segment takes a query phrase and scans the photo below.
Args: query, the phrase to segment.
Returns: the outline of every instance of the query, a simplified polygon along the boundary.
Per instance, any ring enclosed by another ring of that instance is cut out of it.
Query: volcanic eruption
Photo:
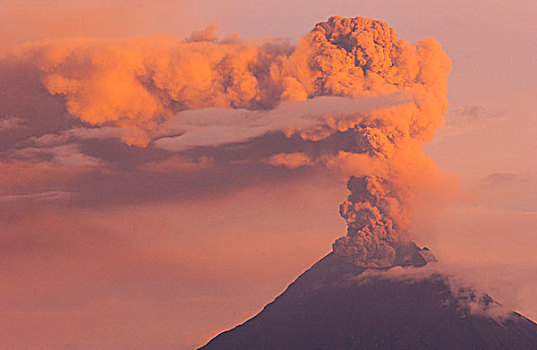
[[[427,248],[420,249],[411,240],[411,213],[415,209],[419,187],[442,181],[442,174],[421,149],[442,123],[447,107],[447,75],[450,70],[450,61],[433,38],[424,39],[414,46],[397,38],[392,29],[380,21],[361,18],[352,19],[334,17],[318,25],[300,41],[295,51],[281,66],[290,69],[288,65],[298,61],[309,68],[306,83],[302,74],[293,77],[294,91],[305,92],[309,98],[320,94],[352,96],[363,96],[399,91],[409,97],[409,103],[355,115],[351,118],[308,129],[298,130],[302,138],[325,146],[315,157],[329,166],[336,164],[352,175],[348,181],[349,197],[340,205],[340,213],[347,223],[347,234],[334,242],[332,252],[299,277],[279,296],[256,316],[233,329],[217,336],[201,349],[534,349],[537,345],[537,325],[517,313],[506,311],[488,295],[473,288],[457,285],[452,279],[428,262],[436,261]]]
[[[431,252],[412,243],[412,218],[417,208],[423,206],[422,193],[435,193],[426,198],[442,198],[457,185],[450,175],[444,174],[422,150],[442,125],[448,108],[447,79],[452,62],[434,38],[424,38],[413,44],[399,38],[391,27],[376,19],[331,17],[303,36],[295,46],[279,39],[256,44],[233,37],[217,40],[212,27],[181,40],[169,36],[113,40],[79,38],[24,44],[14,53],[17,60],[35,69],[48,93],[63,97],[68,113],[80,120],[82,127],[35,138],[32,142],[49,144],[70,138],[118,137],[127,145],[173,155],[143,164],[142,171],[164,164],[166,168],[200,169],[216,163],[227,177],[233,167],[257,165],[296,169],[329,170],[338,177],[346,178],[350,194],[338,210],[347,224],[347,233],[333,243],[333,251],[294,281],[287,290],[259,314],[242,325],[211,340],[205,349],[534,349],[537,345],[537,325],[518,314],[506,312],[489,296],[474,289],[456,286],[443,272],[435,270]],[[433,209],[437,203],[427,202]],[[251,176],[246,170],[241,176]]]

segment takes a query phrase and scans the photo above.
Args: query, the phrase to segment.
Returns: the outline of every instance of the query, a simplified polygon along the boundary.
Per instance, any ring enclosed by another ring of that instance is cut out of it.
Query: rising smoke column
[[[154,139],[163,136],[158,128],[171,119],[181,126],[181,111],[216,107],[249,111],[275,110],[287,101],[302,101],[323,96],[336,96],[361,99],[399,94],[405,96],[405,104],[388,104],[367,112],[357,111],[344,118],[333,118],[328,114],[319,125],[281,129],[289,137],[300,137],[310,152],[276,154],[270,159],[279,161],[270,164],[284,164],[300,155],[299,166],[324,166],[351,177],[348,183],[351,194],[339,211],[348,224],[347,235],[334,242],[334,252],[360,265],[371,266],[388,266],[394,261],[396,245],[408,239],[416,194],[420,189],[438,180],[441,171],[421,150],[444,121],[442,114],[447,111],[447,76],[451,69],[451,62],[436,40],[429,38],[421,39],[414,45],[398,38],[393,29],[383,22],[371,19],[331,17],[328,21],[318,24],[294,46],[279,41],[258,45],[233,38],[217,41],[212,28],[183,40],[172,37],[161,37],[115,40],[76,39],[26,44],[15,53],[16,57],[34,67],[40,72],[43,84],[50,93],[64,96],[69,113],[94,127],[114,126],[128,131],[121,139],[129,145],[146,146]],[[195,131],[214,127],[201,120]],[[237,122],[238,131],[246,123]],[[245,121],[253,115],[244,112]],[[231,135],[233,125],[226,125]]]
[[[360,265],[380,267],[392,265],[396,256],[394,246],[400,242],[402,237],[406,236],[409,226],[407,208],[402,205],[400,195],[389,181],[381,177],[369,176],[353,177],[348,180],[348,188],[351,193],[346,201],[340,205],[340,214],[346,221],[348,226],[347,235],[336,240],[333,245],[334,254],[346,257],[356,264]]]
[[[442,114],[447,111],[447,75],[451,69],[451,61],[433,38],[420,39],[416,47],[402,40],[398,40],[393,30],[382,22],[360,18],[352,19],[331,18],[328,22],[318,24],[310,34],[308,47],[316,47],[312,68],[315,75],[316,91],[331,94],[342,94],[352,96],[368,96],[405,90],[413,99],[413,103],[361,114],[354,120],[335,123],[329,126],[341,138],[352,135],[329,162],[341,164],[352,175],[348,181],[349,197],[340,207],[340,214],[348,224],[347,235],[338,239],[333,245],[333,252],[359,265],[380,267],[393,265],[396,255],[396,247],[408,241],[411,225],[410,218],[416,203],[416,194],[421,188],[439,180],[440,172],[434,163],[423,153],[422,148],[432,137],[436,128],[443,124]],[[304,138],[321,139],[334,133],[317,130],[311,133],[303,132]]]

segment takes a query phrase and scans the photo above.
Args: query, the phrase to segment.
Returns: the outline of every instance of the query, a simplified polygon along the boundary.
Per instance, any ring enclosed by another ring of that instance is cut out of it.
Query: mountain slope
[[[501,319],[494,319],[486,315],[485,311],[499,305],[486,295],[479,295],[471,289],[452,290],[444,276],[435,273],[416,280],[405,280],[381,277],[378,273],[368,274],[365,268],[354,265],[333,254],[329,254],[300,276],[278,297],[253,318],[231,330],[220,334],[200,349],[208,350],[219,349],[518,349],[537,349],[537,324],[514,312]],[[422,251],[413,244],[398,250],[397,265],[419,267],[426,264]],[[478,315],[469,309],[483,311]]]

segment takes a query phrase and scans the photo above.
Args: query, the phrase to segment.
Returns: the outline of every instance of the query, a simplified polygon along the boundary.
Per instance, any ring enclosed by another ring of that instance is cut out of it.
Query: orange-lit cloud
[[[304,36],[293,50],[282,44],[272,43],[257,45],[242,41],[214,41],[212,28],[203,35],[195,33],[196,40],[183,41],[171,36],[116,40],[78,39],[48,41],[23,45],[15,52],[18,58],[38,68],[42,73],[43,83],[50,93],[65,96],[69,113],[92,125],[112,124],[132,130],[132,134],[122,137],[129,144],[146,145],[150,140],[148,132],[180,110],[214,107],[226,107],[251,109],[272,108],[280,100],[302,100],[322,95],[365,97],[411,91],[411,97],[416,100],[421,113],[439,114],[446,109],[445,92],[447,86],[443,78],[450,69],[450,62],[434,39],[424,39],[415,46],[397,38],[392,29],[382,22],[360,19],[358,27],[351,29],[349,20],[335,17],[325,24],[320,24],[310,33]],[[427,125],[419,125],[427,118],[417,118],[409,125],[427,129]],[[432,123],[433,128],[441,125],[442,119],[431,119],[425,123]],[[355,48],[348,52],[348,45]],[[347,39],[349,43],[338,43]]]
[[[200,170],[207,169],[213,166],[213,162],[212,159],[205,156],[200,157],[197,159],[191,159],[184,156],[180,156],[176,155],[160,161],[146,163],[140,166],[140,170],[144,171],[162,173],[174,173],[184,171],[195,171]]]
[[[296,45],[272,40],[244,41],[235,36],[217,39],[214,26],[181,39],[173,36],[120,39],[161,29],[175,30],[190,20],[180,11],[168,11],[175,25],[144,30],[143,22],[160,20],[158,12],[140,19],[138,2],[96,2],[80,16],[62,1],[24,1],[7,20],[15,2],[3,2],[0,11],[0,53],[24,41],[52,39],[27,45],[0,63],[0,99],[0,227],[2,320],[0,328],[6,348],[177,348],[194,349],[217,332],[241,322],[280,292],[282,287],[330,249],[330,244],[343,232],[345,223],[337,215],[337,205],[345,195],[344,181],[352,174],[390,183],[375,195],[388,193],[377,206],[389,220],[412,224],[400,233],[430,247],[439,260],[467,264],[459,270],[477,278],[496,299],[535,318],[535,258],[535,177],[519,174],[528,170],[533,141],[514,145],[513,140],[529,139],[535,128],[523,95],[508,101],[516,105],[493,130],[487,128],[500,114],[482,98],[498,84],[514,94],[528,88],[531,75],[523,69],[524,81],[517,80],[516,71],[474,79],[463,63],[474,62],[482,73],[499,66],[503,51],[508,59],[530,60],[512,36],[532,32],[514,27],[468,33],[501,47],[492,55],[460,37],[439,36],[460,69],[452,78],[454,109],[447,117],[447,128],[441,128],[447,106],[445,86],[450,61],[433,38],[412,44],[398,39],[388,26],[364,20],[353,33],[349,19],[333,19],[305,35]],[[437,207],[456,194],[456,181],[439,170],[422,149],[438,130],[446,136],[482,128],[482,134],[462,140],[442,139],[446,158],[432,151],[433,156],[454,169],[476,173],[477,179],[492,174],[473,189],[480,207],[455,210],[440,218],[440,229],[429,224]],[[282,123],[272,123],[279,105],[313,106],[324,99],[333,112],[346,100],[356,104],[348,112],[333,116],[326,110],[306,126],[298,122],[304,119],[286,108]],[[307,14],[300,25],[276,17],[277,33],[305,26]],[[191,126],[208,126],[194,142],[185,142]],[[259,115],[270,127],[252,128],[248,118]],[[417,21],[401,29],[412,38],[412,30],[427,24]],[[438,29],[435,16],[420,16]],[[226,3],[235,17],[248,17]],[[101,38],[53,40],[80,36]],[[494,94],[494,103],[505,101]],[[264,27],[252,22],[257,31]]]
[[[13,57],[37,70],[43,85],[52,94],[65,98],[67,112],[93,128],[86,132],[76,128],[53,135],[42,135],[30,141],[49,147],[58,142],[83,142],[90,139],[119,137],[126,145],[151,146],[174,152],[201,152],[196,156],[174,156],[146,162],[136,168],[155,174],[210,169],[208,160],[228,166],[257,162],[294,170],[319,164],[347,175],[358,175],[365,178],[351,181],[367,184],[353,188],[362,194],[352,194],[343,214],[349,225],[348,236],[337,241],[334,250],[360,264],[389,264],[394,258],[393,247],[408,238],[411,217],[418,193],[426,188],[441,192],[440,170],[421,150],[444,121],[443,115],[447,110],[447,75],[451,69],[451,62],[436,40],[427,37],[414,45],[400,39],[387,24],[372,19],[331,17],[303,36],[294,48],[283,42],[250,43],[236,38],[218,41],[213,26],[193,34],[183,41],[171,36],[157,36],[118,40],[86,39],[51,40],[23,45],[16,50]],[[289,140],[280,143],[278,151],[271,154],[255,145],[258,139],[280,133]],[[241,159],[230,159],[226,146],[243,142],[235,150]],[[203,147],[212,147],[214,154],[204,154]],[[358,254],[354,248],[358,246],[369,252]],[[78,161],[94,159],[89,155],[78,157]],[[17,153],[35,151],[30,147]]]
[[[312,166],[314,163],[306,154],[299,152],[295,153],[283,153],[275,154],[266,161],[269,163],[276,166],[284,166],[290,168],[296,168],[306,166]]]

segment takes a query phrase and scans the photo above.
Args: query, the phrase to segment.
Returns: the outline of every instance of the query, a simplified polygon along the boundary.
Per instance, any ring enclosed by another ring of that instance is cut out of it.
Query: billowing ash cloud
[[[392,265],[396,256],[394,247],[408,232],[409,225],[407,207],[400,196],[402,195],[389,181],[381,177],[368,176],[351,177],[348,183],[348,188],[351,193],[348,198],[340,207],[340,214],[346,221],[348,226],[347,235],[338,239],[333,245],[334,253],[348,257],[355,263],[359,265],[376,266],[380,267]]]
[[[449,62],[434,39],[424,39],[415,46],[397,38],[393,30],[382,22],[363,18],[351,19],[333,17],[327,22],[317,25],[313,31],[305,35],[295,47],[277,41],[256,45],[236,39],[215,41],[213,36],[196,35],[196,40],[179,40],[172,36],[164,36],[117,40],[81,39],[54,40],[23,45],[14,53],[20,60],[35,66],[42,72],[42,81],[50,93],[65,96],[69,113],[92,125],[114,125],[132,130],[122,138],[129,144],[144,145],[151,140],[151,131],[163,121],[183,110],[218,107],[257,110],[274,108],[280,101],[291,100],[301,101],[318,96],[370,97],[411,90],[414,99],[436,99],[441,109],[445,108],[445,80],[444,71],[449,68]],[[438,126],[441,119],[429,118],[425,122]],[[415,120],[416,127],[428,127]]]
[[[26,44],[14,54],[19,60],[39,70],[43,84],[49,93],[64,96],[68,112],[93,128],[109,128],[111,137],[120,137],[124,143],[177,153],[198,147],[196,155],[203,156],[200,146],[212,146],[211,157],[205,164],[244,164],[254,161],[260,164],[292,170],[307,167],[326,167],[346,176],[353,175],[348,184],[351,194],[341,208],[341,214],[348,223],[348,234],[334,243],[334,252],[348,258],[357,264],[369,266],[388,266],[394,262],[396,245],[408,239],[412,210],[415,206],[416,193],[424,187],[436,185],[441,172],[421,150],[444,121],[442,114],[447,111],[447,77],[452,63],[435,39],[425,37],[414,45],[400,39],[387,24],[373,19],[332,17],[328,21],[318,24],[294,46],[278,41],[257,45],[234,38],[218,41],[212,27],[185,40],[165,36],[122,40],[77,39]],[[272,154],[250,141],[267,133],[279,133],[279,143]],[[233,155],[233,162],[220,160],[215,148],[234,142],[245,142]],[[61,136],[71,138],[86,134],[78,131]],[[162,171],[185,168],[176,165],[163,167]],[[175,164],[186,157],[174,156],[174,161],[160,164]]]

